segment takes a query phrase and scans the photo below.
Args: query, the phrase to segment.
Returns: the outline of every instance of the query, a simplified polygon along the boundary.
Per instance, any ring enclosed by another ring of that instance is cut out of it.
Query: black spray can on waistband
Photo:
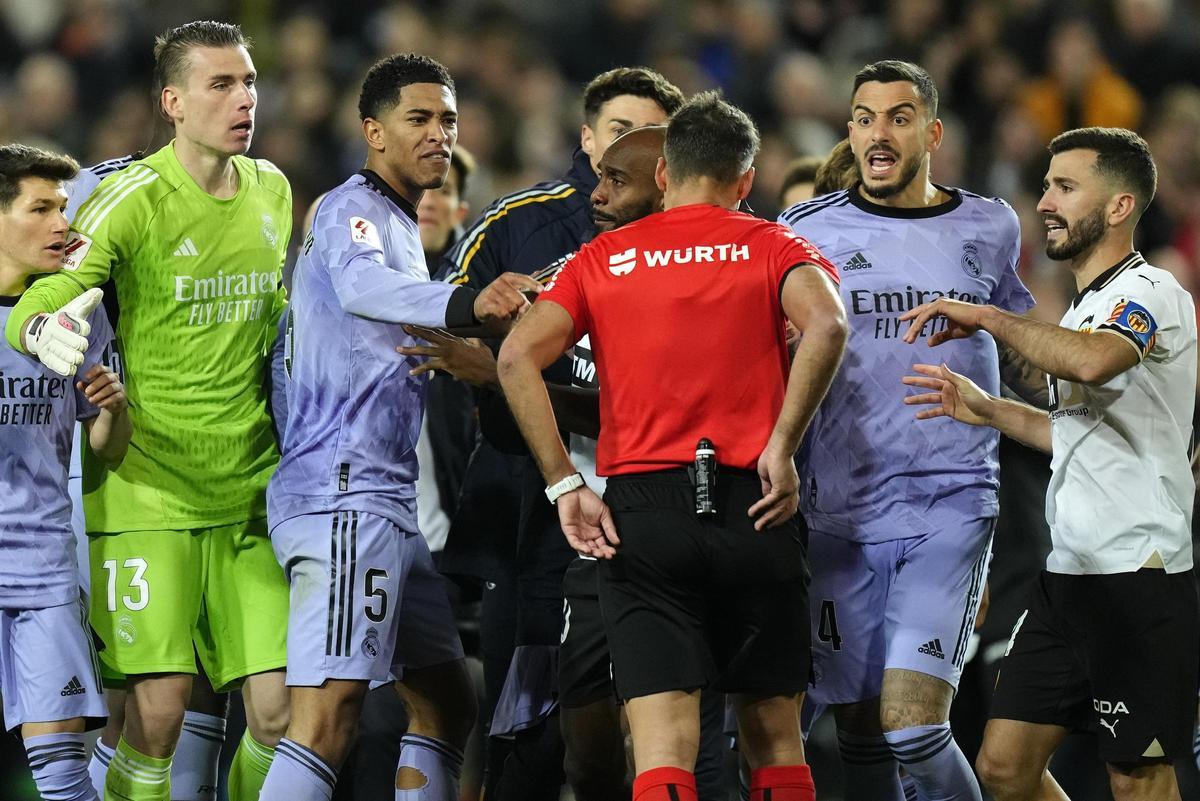
[[[717,464],[715,447],[709,439],[703,437],[697,444],[695,456],[695,477],[694,481],[695,501],[695,513],[700,516],[709,516],[716,513],[715,501]]]

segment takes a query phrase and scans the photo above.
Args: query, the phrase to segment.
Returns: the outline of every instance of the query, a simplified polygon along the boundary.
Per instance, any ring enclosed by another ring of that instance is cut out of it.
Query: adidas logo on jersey
[[[939,639],[935,638],[918,648],[918,652],[924,654],[940,659],[944,660],[945,656]]]
[[[67,684],[60,692],[60,696],[65,697],[73,696],[87,693],[86,689],[82,684],[77,676],[73,676],[71,680]]]
[[[843,271],[863,270],[872,268],[871,262],[866,259],[861,252],[856,252],[847,262],[843,268]]]
[[[182,257],[195,257],[199,255],[198,251],[190,237],[184,240],[174,252],[173,256]]]

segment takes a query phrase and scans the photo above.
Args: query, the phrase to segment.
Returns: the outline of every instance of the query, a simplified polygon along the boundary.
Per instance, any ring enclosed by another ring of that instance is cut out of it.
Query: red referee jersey
[[[692,463],[697,441],[705,436],[715,443],[720,464],[753,470],[781,411],[789,368],[780,295],[784,277],[797,265],[813,263],[838,281],[837,269],[806,241],[782,225],[712,205],[700,204],[679,207],[652,215],[602,235],[580,249],[537,301],[560,304],[573,318],[576,339],[589,334],[600,387],[601,428],[597,450],[597,473],[606,476],[658,470]]]

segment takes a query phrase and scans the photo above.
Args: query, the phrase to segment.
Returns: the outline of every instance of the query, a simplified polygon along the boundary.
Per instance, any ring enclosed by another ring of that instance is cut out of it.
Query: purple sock
[[[109,765],[115,755],[115,748],[111,748],[97,739],[88,768],[92,783],[98,796],[103,796],[106,777]]]
[[[260,801],[330,801],[337,779],[337,771],[311,750],[284,737],[275,749],[275,756],[261,791]]]
[[[922,801],[982,801],[982,794],[971,767],[954,740],[948,722],[938,725],[914,726],[884,734],[896,759],[912,778]]]
[[[83,734],[59,733],[24,738],[24,744],[37,789],[44,801],[97,801],[97,794],[90,777]]]
[[[419,771],[425,778],[425,784],[418,788],[409,790],[395,789],[395,801],[450,801],[458,798],[458,784],[463,758],[462,751],[443,741],[417,734],[405,734],[401,740],[401,749],[397,770],[406,767]]]

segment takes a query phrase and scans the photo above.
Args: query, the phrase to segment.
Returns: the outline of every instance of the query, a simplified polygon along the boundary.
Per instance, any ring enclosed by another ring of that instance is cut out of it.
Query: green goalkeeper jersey
[[[284,302],[280,277],[292,226],[291,191],[285,176],[269,161],[234,157],[239,182],[236,196],[222,201],[207,193],[184,171],[171,144],[102,181],[76,215],[69,233],[61,271],[33,283],[10,315],[5,336],[18,347],[21,324],[33,314],[57,309],[83,291],[113,279],[119,311],[117,333],[134,434],[125,458],[117,470],[103,471],[85,463],[84,502],[88,531],[106,532],[209,527],[265,516],[265,489],[279,457],[269,413],[268,352]]]

